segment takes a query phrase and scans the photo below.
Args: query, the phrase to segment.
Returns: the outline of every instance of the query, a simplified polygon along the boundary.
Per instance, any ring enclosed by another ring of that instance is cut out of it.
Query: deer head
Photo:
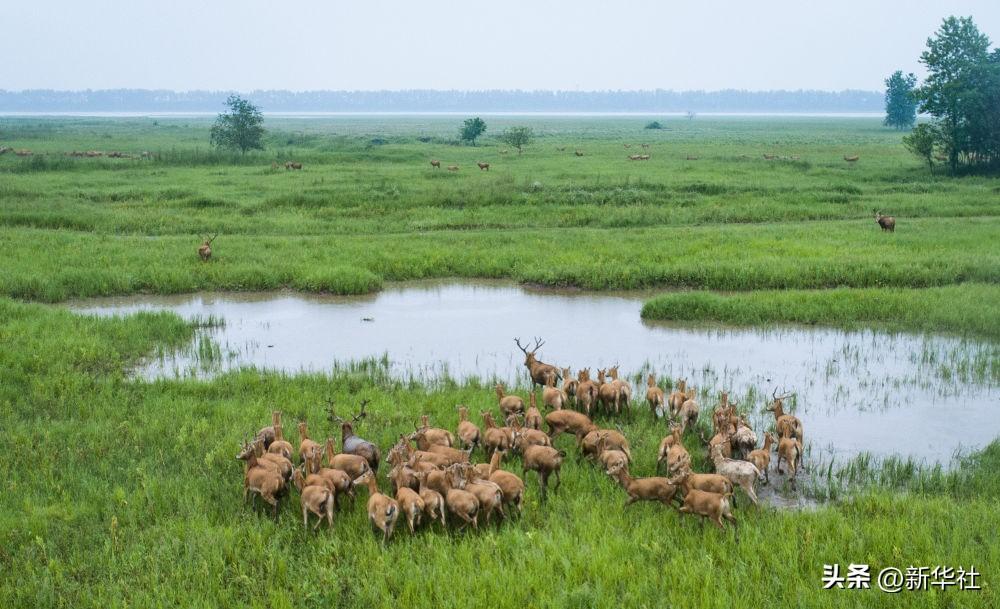
[[[514,340],[519,349],[525,354],[525,365],[530,366],[538,361],[535,355],[538,350],[544,343],[544,341],[536,336],[534,346],[530,351],[524,346],[522,346],[518,338],[514,338]]]

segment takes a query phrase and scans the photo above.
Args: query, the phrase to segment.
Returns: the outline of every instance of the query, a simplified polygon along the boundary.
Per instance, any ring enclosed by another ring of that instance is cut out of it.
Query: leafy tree
[[[927,67],[928,75],[924,83],[916,92],[921,110],[935,117],[938,130],[938,139],[948,154],[948,162],[952,172],[957,171],[960,162],[982,162],[982,150],[976,150],[971,146],[978,141],[981,147],[988,135],[980,131],[992,121],[990,117],[981,114],[990,107],[989,99],[997,93],[988,89],[997,86],[1000,81],[996,76],[1000,64],[989,51],[990,39],[980,32],[970,16],[961,18],[952,16],[945,19],[933,38],[928,38],[927,47],[919,60]]]
[[[260,110],[252,103],[236,95],[231,95],[224,104],[229,107],[229,112],[219,114],[211,130],[211,144],[217,147],[232,150],[238,150],[244,154],[249,150],[256,149],[263,150],[264,146],[262,141],[265,131],[263,127],[263,116]]]
[[[658,121],[654,120],[646,124],[644,128],[646,129],[655,130],[663,129],[662,124]]]
[[[886,117],[883,124],[902,130],[910,128],[915,124],[916,116],[917,102],[913,95],[914,88],[917,82],[916,76],[912,73],[905,75],[898,70],[885,80],[886,87],[885,100]]]
[[[460,129],[460,137],[462,141],[469,142],[474,147],[476,139],[486,131],[486,123],[479,117],[466,119]]]
[[[916,126],[911,133],[903,137],[903,143],[905,147],[913,153],[926,161],[933,172],[933,155],[935,143],[939,141],[939,133],[934,125],[927,123],[923,123]]]
[[[500,136],[500,140],[518,150],[518,154],[521,154],[523,148],[532,142],[534,135],[531,127],[519,126],[507,128]]]

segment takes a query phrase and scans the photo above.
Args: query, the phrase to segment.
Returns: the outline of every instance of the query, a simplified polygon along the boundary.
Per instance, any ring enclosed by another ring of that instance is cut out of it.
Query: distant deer
[[[455,165],[451,165],[447,166],[447,168],[448,171],[457,171],[459,170],[459,166]]]
[[[478,167],[482,170],[489,171],[490,167],[490,164],[488,163],[481,162],[477,162]]]
[[[289,161],[285,163],[286,171],[294,169],[295,170],[302,170],[302,163],[298,162],[293,162]]]
[[[873,210],[875,214],[874,216],[875,220],[880,226],[883,232],[887,231],[890,232],[894,232],[895,222],[895,218],[892,216],[888,216],[882,215],[878,210]]]
[[[432,159],[434,160],[430,160],[430,165],[434,168],[439,169],[441,168],[441,164],[440,160]]]
[[[859,158],[859,155],[850,156],[846,156],[846,155],[843,157],[846,162],[850,163],[854,163],[858,161],[860,157]]]
[[[584,152],[583,152],[579,150],[575,150],[574,152],[575,156],[580,157],[584,156]]]
[[[198,254],[203,262],[207,262],[211,258],[212,252],[211,244],[217,236],[217,234],[210,237],[206,236],[205,240],[198,249]]]

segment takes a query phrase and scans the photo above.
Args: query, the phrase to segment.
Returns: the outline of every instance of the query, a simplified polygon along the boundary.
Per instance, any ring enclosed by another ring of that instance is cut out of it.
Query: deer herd
[[[515,339],[532,383],[527,398],[508,393],[502,383],[495,386],[496,406],[479,411],[482,427],[473,422],[467,405],[456,406],[458,421],[454,430],[432,426],[429,415],[423,415],[410,433],[401,433],[383,457],[379,446],[355,433],[355,426],[366,419],[368,400],[362,400],[359,412],[347,420],[337,415],[330,399],[327,420],[340,426],[340,453],[333,437],[313,439],[304,416],[297,422],[298,448],[285,438],[281,411],[273,411],[271,425],[245,437],[237,459],[244,461],[244,501],[262,499],[277,520],[280,501],[290,495],[293,487],[298,495],[304,528],[334,525],[336,511],[353,506],[358,489],[367,490],[367,517],[385,545],[398,524],[413,533],[419,528],[476,529],[523,513],[529,472],[535,473],[542,505],[559,486],[568,450],[556,446],[564,433],[574,438],[578,462],[592,462],[624,491],[626,507],[637,501],[651,501],[675,508],[679,513],[699,516],[724,529],[724,520],[735,526],[736,487],[756,506],[756,485],[769,483],[772,450],[776,450],[775,472],[782,474],[783,460],[792,486],[803,463],[803,423],[784,408],[792,394],[773,391],[766,410],[774,414],[774,430],[763,432],[763,442],[725,391],[710,413],[712,437],[705,438],[696,391],[680,378],[668,394],[650,373],[645,398],[654,422],[667,419],[670,431],[660,442],[655,462],[656,476],[634,477],[635,454],[617,421],[607,428],[594,422],[599,416],[609,420],[632,417],[633,399],[631,384],[619,376],[618,366],[597,370],[596,382],[585,367],[572,377],[569,369],[540,361],[536,355],[544,343],[538,338],[530,348]],[[705,443],[704,460],[712,472],[694,472],[690,446]],[[513,459],[520,459],[520,474],[510,469]],[[483,461],[473,463],[478,450]],[[388,489],[379,486],[383,476]],[[541,386],[540,401],[535,386]]]

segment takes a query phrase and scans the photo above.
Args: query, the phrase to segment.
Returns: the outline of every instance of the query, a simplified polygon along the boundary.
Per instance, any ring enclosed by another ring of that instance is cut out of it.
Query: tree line
[[[897,71],[886,80],[886,125],[904,129],[913,127],[912,132],[903,138],[904,145],[927,162],[932,171],[936,160],[947,165],[953,174],[963,170],[1000,170],[1000,48],[990,49],[991,40],[978,29],[971,17],[952,17],[945,18],[941,26],[928,41],[919,61],[927,68],[927,76],[919,87],[915,76]],[[930,120],[914,126],[918,110],[930,116]]]

